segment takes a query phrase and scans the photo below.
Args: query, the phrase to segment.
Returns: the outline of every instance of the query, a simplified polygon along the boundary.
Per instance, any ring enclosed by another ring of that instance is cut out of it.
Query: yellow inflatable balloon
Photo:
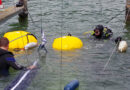
[[[73,36],[62,36],[64,37],[56,38],[54,41],[52,47],[57,50],[69,50],[78,49],[82,47],[83,45],[82,41],[78,38]]]
[[[28,32],[22,31],[11,31],[13,32],[8,32],[4,34],[4,37],[8,38],[9,42],[10,42],[9,45],[9,49],[16,49],[14,48],[19,49],[23,49],[25,46],[26,45],[31,42],[36,42],[37,44],[37,38],[36,40],[35,36]]]

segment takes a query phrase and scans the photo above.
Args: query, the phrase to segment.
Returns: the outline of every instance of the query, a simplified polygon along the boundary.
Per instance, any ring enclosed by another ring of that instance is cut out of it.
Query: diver
[[[9,40],[7,38],[3,37],[1,38],[0,39],[0,76],[8,76],[9,74],[9,68],[11,67],[17,70],[21,70],[32,69],[36,67],[32,65],[28,67],[25,67],[21,65],[17,64],[15,59],[13,53],[8,51],[9,45]]]
[[[93,36],[98,39],[109,39],[113,34],[112,30],[108,28],[103,26],[104,25],[97,25],[95,29],[93,31],[92,36]]]
[[[72,36],[72,34],[68,32],[68,36]]]

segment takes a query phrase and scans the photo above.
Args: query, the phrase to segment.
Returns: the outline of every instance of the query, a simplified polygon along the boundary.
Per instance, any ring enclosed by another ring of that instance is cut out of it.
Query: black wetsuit
[[[108,29],[110,28],[104,27],[104,29],[105,30],[101,31],[101,35],[100,36],[96,36],[94,32],[93,35],[94,36],[96,37],[94,38],[101,39],[109,39],[113,34],[112,30]]]
[[[22,66],[17,64],[16,63],[13,53],[10,52],[2,49],[0,49],[0,76],[8,76],[9,74],[9,68],[11,67],[17,70],[21,70],[25,68],[25,67]]]

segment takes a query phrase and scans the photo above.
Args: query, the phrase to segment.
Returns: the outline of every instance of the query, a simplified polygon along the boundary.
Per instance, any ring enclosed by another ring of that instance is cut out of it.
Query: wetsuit
[[[25,68],[26,67],[20,66],[22,65],[16,64],[16,63],[13,53],[10,52],[2,49],[0,49],[0,76],[5,76],[9,75],[9,68],[11,67],[17,70],[21,70]]]
[[[96,36],[94,32],[91,34],[97,38],[102,39],[109,39],[113,34],[112,30],[111,30],[106,27],[105,26],[102,32],[101,30],[101,35],[100,36]]]

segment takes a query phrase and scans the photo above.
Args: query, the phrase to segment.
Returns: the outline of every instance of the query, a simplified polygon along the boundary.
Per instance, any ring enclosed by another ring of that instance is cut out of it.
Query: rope
[[[103,71],[105,71],[105,70],[108,65],[110,61],[112,56],[113,56],[114,52],[115,51],[118,44],[117,43],[113,50],[109,58],[104,66]],[[127,20],[130,12],[130,9],[128,9],[128,12],[125,19],[124,23],[126,23]],[[124,29],[126,27],[123,27],[123,31]]]
[[[62,90],[62,62],[63,64],[62,59],[63,55],[62,57],[63,50],[62,52],[62,37],[61,40],[61,55],[60,59],[61,57],[60,66],[60,89],[58,90]],[[61,38],[63,35],[62,36],[63,23],[63,0],[61,0]]]
[[[32,17],[32,16],[28,10],[28,13],[32,22],[34,26],[39,28],[41,28],[37,26],[34,21]]]
[[[23,51],[25,52],[26,59],[27,61],[28,66],[29,64],[29,62],[27,54],[27,50]],[[23,36],[22,38],[23,46],[24,44]],[[21,37],[22,35],[22,33],[20,31]],[[26,36],[27,36],[27,35],[26,34]]]
[[[103,14],[102,16],[103,13],[102,10],[103,12],[102,8],[103,9],[101,0],[99,0],[100,5],[101,9],[100,7],[101,11],[100,9],[101,15],[102,18]]]
[[[111,59],[111,58],[113,55],[115,51],[118,44],[116,44],[116,45],[112,51],[112,53],[111,53],[109,58],[104,66],[103,71],[105,71],[105,70]]]
[[[30,69],[26,71],[23,75],[18,81],[10,90],[15,90],[23,81],[31,71]],[[38,62],[38,58],[33,64],[33,66],[36,66]]]
[[[42,23],[43,25],[42,20],[43,22],[42,18],[43,20],[42,13],[43,15],[42,8],[42,0],[40,0],[40,9],[41,13],[40,11],[41,15],[41,33],[43,32],[42,29],[43,31]]]
[[[40,0],[40,9],[41,13],[40,11],[41,15],[41,38],[42,36],[41,41],[43,43],[40,44],[37,50],[39,54],[39,50],[41,49],[45,50],[46,54],[48,52],[45,46],[45,45],[47,42],[43,29],[42,24],[43,21],[42,12],[43,14],[42,9],[42,1]]]
[[[25,34],[27,35],[22,35],[19,37],[10,41],[10,44],[12,42],[25,36],[32,35],[36,38],[33,34]]]

